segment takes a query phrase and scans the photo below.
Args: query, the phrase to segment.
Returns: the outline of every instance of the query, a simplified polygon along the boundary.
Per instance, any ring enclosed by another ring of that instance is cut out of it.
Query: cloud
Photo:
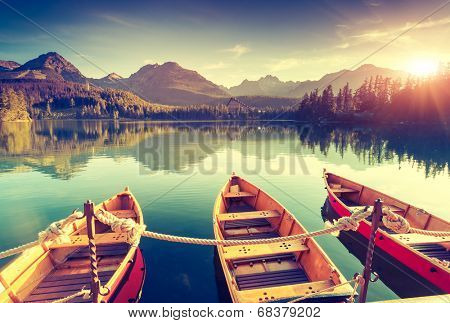
[[[221,61],[220,62],[206,65],[202,68],[208,70],[212,70],[223,69],[229,66],[230,65],[225,63]]]
[[[381,3],[377,1],[371,0],[373,1],[366,1],[366,4],[371,7],[377,7],[381,6]]]
[[[110,22],[112,22],[120,25],[125,27],[129,27],[133,28],[138,26],[137,25],[129,22],[119,17],[107,14],[101,14],[100,17]]]
[[[344,43],[340,44],[339,44],[335,46],[336,48],[341,49],[345,49],[349,47],[351,45],[347,42]]]
[[[294,67],[299,65],[299,60],[294,58],[288,58],[284,59],[274,60],[273,63],[267,64],[266,67],[268,67],[271,71],[275,72],[290,69]]]
[[[415,31],[450,25],[450,17],[434,20],[430,19],[419,24],[408,22],[399,27],[383,29],[368,29],[359,33],[347,36],[342,33],[342,30],[337,33],[342,41],[341,45],[335,46],[338,48],[344,48],[341,46],[347,45],[345,48],[369,43],[387,43],[402,33],[406,33],[396,40],[396,42],[409,43],[414,41],[412,34]]]
[[[234,47],[222,50],[222,51],[227,52],[229,52],[233,54],[235,58],[237,58],[251,51],[251,49],[241,44],[236,44]]]

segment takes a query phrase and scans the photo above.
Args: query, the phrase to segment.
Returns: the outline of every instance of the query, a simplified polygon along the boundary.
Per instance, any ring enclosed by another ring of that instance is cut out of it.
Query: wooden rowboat
[[[288,301],[313,294],[324,289],[331,288],[328,292],[316,295],[308,299],[317,302],[342,302],[352,293],[352,288],[347,284],[332,289],[333,286],[346,282],[345,278],[312,237],[302,241],[293,241],[255,245],[219,246],[218,253],[231,297],[234,302],[242,302],[246,303],[255,302]],[[278,202],[259,188],[240,177],[233,175],[219,193],[215,202],[213,214],[215,239],[245,240],[295,235],[307,232],[294,216]]]
[[[70,231],[70,242],[58,244],[50,242],[45,244],[33,247],[20,255],[0,271],[0,302],[51,302],[74,294],[83,288],[90,289],[91,272],[90,268],[86,222],[85,217],[76,221]],[[127,245],[125,234],[113,233],[108,226],[96,221],[95,226],[95,240],[97,247],[97,254],[99,278],[103,287],[99,302],[137,302],[140,298],[145,276],[145,263],[140,248]],[[143,225],[143,216],[140,206],[131,192],[127,189],[94,207],[95,212],[102,208],[120,218],[130,218]],[[80,296],[69,301],[72,302],[91,302]]]
[[[435,237],[412,233],[398,234],[385,227],[381,226],[376,235],[376,246],[389,254],[446,293],[450,293],[450,269],[443,263],[450,260],[450,237]],[[366,206],[373,205],[375,199],[381,198],[383,205],[387,206],[396,214],[405,218],[413,228],[432,231],[450,231],[450,223],[423,210],[387,195],[324,170],[324,178],[330,204],[336,213],[341,217],[348,216],[353,212]],[[369,238],[371,230],[370,217],[360,223],[358,230],[365,238]]]

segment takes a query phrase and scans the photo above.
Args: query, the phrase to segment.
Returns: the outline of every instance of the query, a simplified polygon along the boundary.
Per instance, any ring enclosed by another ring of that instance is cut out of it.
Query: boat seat
[[[290,254],[296,252],[308,251],[310,249],[300,241],[296,241],[292,241],[276,243],[269,243],[262,245],[249,245],[229,246],[223,247],[223,252],[225,260],[233,260],[233,261],[241,259],[250,258],[260,257],[272,255],[285,254]]]
[[[384,204],[382,205],[390,208],[389,209],[393,212],[398,213],[404,213],[405,211],[406,210],[394,205]],[[349,206],[349,209],[353,211],[351,212],[354,212],[358,210],[364,209],[367,206]],[[371,206],[370,205],[369,210],[371,210],[374,208]]]
[[[333,193],[359,193],[359,190],[357,190],[349,188],[345,188],[341,187],[342,188],[330,188]]]
[[[431,258],[436,258],[442,261],[450,261],[450,250],[448,250],[443,246],[439,244],[414,244],[410,246],[412,247],[412,248]]]
[[[107,211],[119,218],[137,218],[137,215],[135,211],[133,210],[116,210],[112,211]]]
[[[50,302],[73,294],[81,290],[82,288],[89,289],[91,278],[90,272],[82,274],[59,275],[51,274],[42,281],[24,301],[25,302]],[[113,275],[115,271],[99,271],[99,277],[102,285],[105,285]],[[69,301],[70,302],[90,302],[90,299],[84,299],[80,296]]]
[[[433,244],[450,242],[450,236],[445,237],[441,237],[429,236],[418,234],[412,233],[409,233],[405,234],[393,234],[392,237],[393,237],[408,245],[423,244]]]
[[[229,192],[224,194],[224,198],[239,198],[252,197],[256,197],[256,195],[252,193],[248,192],[243,192],[243,191],[241,192]]]
[[[122,244],[104,245],[97,246],[97,256],[99,257],[110,256],[118,256],[127,254],[127,253],[129,249],[129,244],[125,243]],[[88,247],[83,247],[85,248],[81,248],[73,253],[69,255],[67,259],[89,258],[89,251]]]
[[[272,271],[259,273],[239,275],[235,277],[239,290],[246,290],[259,288],[263,288],[296,284],[305,283],[310,282],[305,272],[299,268],[286,270]]]
[[[219,214],[217,217],[218,221],[221,222],[227,221],[248,220],[259,219],[263,218],[263,219],[280,217],[280,213],[278,211],[274,210],[267,210],[265,211],[261,211],[243,212],[227,213]]]
[[[239,301],[248,303],[253,302],[259,302],[276,301],[277,299],[296,298],[304,296],[311,293],[316,293],[320,291],[331,287],[335,284],[330,279],[328,280],[300,283],[284,286],[275,286],[268,288],[245,289],[247,290],[238,291]],[[341,286],[343,287],[338,287],[333,291],[327,292],[327,294],[337,294],[340,288],[343,291],[348,291],[348,286]]]
[[[127,236],[123,233],[104,233],[100,234],[95,234],[95,242],[97,246],[112,244],[116,244],[121,242],[124,243],[127,241]],[[70,242],[66,243],[54,243],[49,245],[49,249],[54,249],[72,247],[83,247],[88,246],[88,240],[89,240],[87,235],[74,235],[70,237]]]
[[[224,224],[224,228],[227,229],[245,228],[252,227],[259,227],[270,226],[270,222],[268,222],[266,218],[262,218],[258,219],[240,220],[230,221],[226,221]]]
[[[405,211],[406,210],[394,205],[384,204],[383,204],[384,206],[389,207],[389,208],[392,212],[399,213],[404,213]]]

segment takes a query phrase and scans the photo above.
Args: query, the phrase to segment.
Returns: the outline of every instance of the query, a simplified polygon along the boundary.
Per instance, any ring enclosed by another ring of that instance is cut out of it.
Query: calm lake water
[[[0,236],[0,251],[36,239],[37,233],[51,222],[66,216],[88,199],[98,202],[110,197],[128,185],[142,206],[148,228],[153,231],[186,236],[212,238],[212,208],[217,193],[233,171],[259,186],[280,201],[311,231],[325,227],[321,209],[327,199],[321,174],[324,168],[393,195],[439,216],[449,218],[449,177],[450,145],[448,130],[420,132],[415,129],[390,127],[381,129],[351,128],[328,126],[316,127],[292,123],[167,123],[92,121],[37,121],[32,123],[0,124]],[[212,247],[184,245],[143,239],[141,243],[147,265],[147,275],[142,302],[218,302],[227,300],[227,291]],[[433,294],[433,289],[401,266],[381,254],[377,256],[375,266],[382,279],[370,286],[368,300],[372,301],[419,295]],[[337,238],[332,236],[318,237],[319,243],[348,279],[361,270],[365,252],[362,240],[354,233],[346,233]]]

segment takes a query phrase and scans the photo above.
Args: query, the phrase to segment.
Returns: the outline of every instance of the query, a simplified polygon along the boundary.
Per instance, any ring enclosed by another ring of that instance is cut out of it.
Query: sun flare
[[[426,76],[435,74],[437,72],[439,63],[437,61],[430,59],[417,59],[410,62],[408,67],[408,71],[412,74],[419,76]]]

